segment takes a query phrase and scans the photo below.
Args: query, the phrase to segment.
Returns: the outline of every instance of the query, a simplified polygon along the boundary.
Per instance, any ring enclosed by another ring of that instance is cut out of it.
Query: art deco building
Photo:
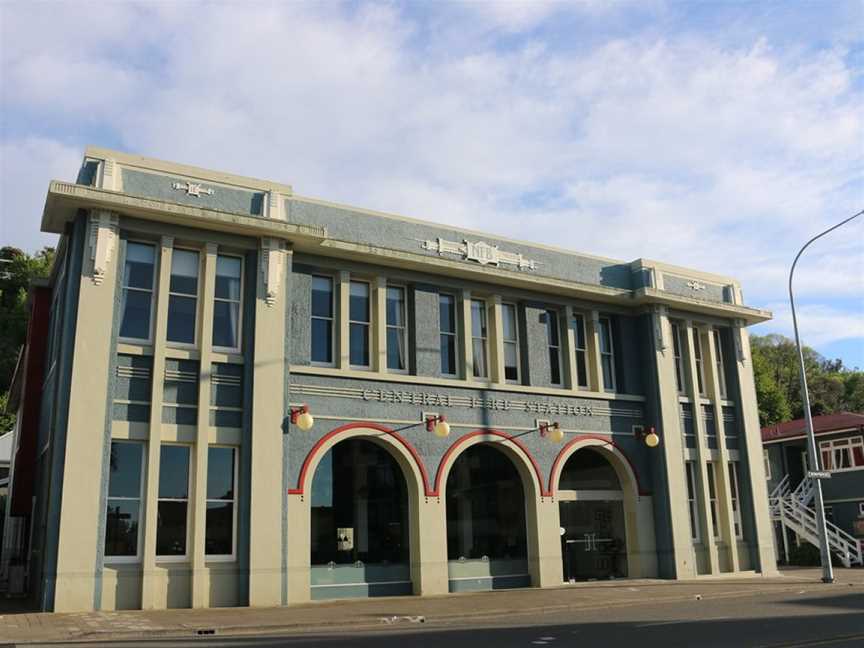
[[[283,605],[315,599],[383,595],[421,595],[513,587],[550,587],[590,579],[652,577],[682,579],[736,572],[774,573],[775,557],[746,327],[771,315],[743,304],[739,284],[732,279],[642,259],[622,262],[302,197],[287,186],[90,147],[76,183],[51,182],[41,228],[61,236],[50,284],[32,289],[32,333],[18,370],[13,406],[19,413],[5,544],[16,560],[3,563],[47,610]]]

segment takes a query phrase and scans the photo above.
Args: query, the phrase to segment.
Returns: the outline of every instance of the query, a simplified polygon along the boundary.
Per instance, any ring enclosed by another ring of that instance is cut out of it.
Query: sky
[[[49,179],[74,180],[86,144],[292,184],[296,193],[626,260],[650,258],[739,278],[748,305],[772,310],[775,318],[752,331],[792,335],[786,283],[792,258],[807,239],[864,207],[864,1],[721,2],[641,0],[637,2],[284,2],[115,2],[41,3],[4,0],[0,5],[0,244],[35,250],[56,240],[37,231]],[[803,341],[827,356],[864,369],[864,216],[811,246],[797,265],[795,288]]]

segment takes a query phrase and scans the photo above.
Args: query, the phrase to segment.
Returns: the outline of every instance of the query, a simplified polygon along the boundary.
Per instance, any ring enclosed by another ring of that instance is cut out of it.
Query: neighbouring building
[[[26,584],[43,609],[52,610],[284,605],[314,599],[559,585],[576,580],[637,577],[688,578],[738,572],[775,573],[776,563],[746,326],[770,318],[770,313],[746,306],[734,279],[642,259],[622,262],[297,196],[292,187],[89,147],[76,183],[50,183],[41,228],[61,236],[49,287],[36,287],[28,351],[19,367],[18,438],[11,488],[25,491],[12,511],[28,528],[15,551],[26,557]]]
[[[817,446],[819,466],[812,467],[808,455],[805,419],[798,419],[762,428],[766,480],[770,491],[770,511],[775,524],[778,553],[786,562],[790,563],[790,546],[797,546],[803,541],[819,546],[816,524],[816,513],[812,506],[814,498],[814,481],[807,473],[812,470],[830,472],[830,478],[821,480],[829,546],[833,555],[845,566],[864,565],[864,413],[840,413],[813,417],[813,428]]]

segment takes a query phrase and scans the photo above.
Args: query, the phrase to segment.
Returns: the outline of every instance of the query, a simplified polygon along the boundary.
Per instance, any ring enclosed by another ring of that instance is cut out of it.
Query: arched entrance
[[[447,536],[449,591],[485,590],[528,586],[531,582],[528,564],[528,546],[526,526],[526,499],[520,472],[505,452],[489,443],[479,443],[464,450],[455,460],[449,472],[446,483]]]
[[[563,580],[567,582],[621,578],[628,577],[628,534],[625,510],[625,493],[618,473],[602,450],[589,448],[581,448],[569,457],[561,471],[558,488]]]
[[[412,590],[410,551],[409,493],[404,472],[392,454],[380,444],[364,438],[350,438],[334,444],[321,458],[312,479],[310,504],[311,596],[315,599],[410,594]]]

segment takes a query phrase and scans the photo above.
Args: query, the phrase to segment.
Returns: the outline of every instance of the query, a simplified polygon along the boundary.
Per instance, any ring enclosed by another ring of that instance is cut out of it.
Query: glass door
[[[560,518],[563,531],[561,538],[562,548],[563,577],[565,582],[619,578],[627,576],[626,548],[623,505],[622,501],[592,501],[567,501],[559,503]]]

